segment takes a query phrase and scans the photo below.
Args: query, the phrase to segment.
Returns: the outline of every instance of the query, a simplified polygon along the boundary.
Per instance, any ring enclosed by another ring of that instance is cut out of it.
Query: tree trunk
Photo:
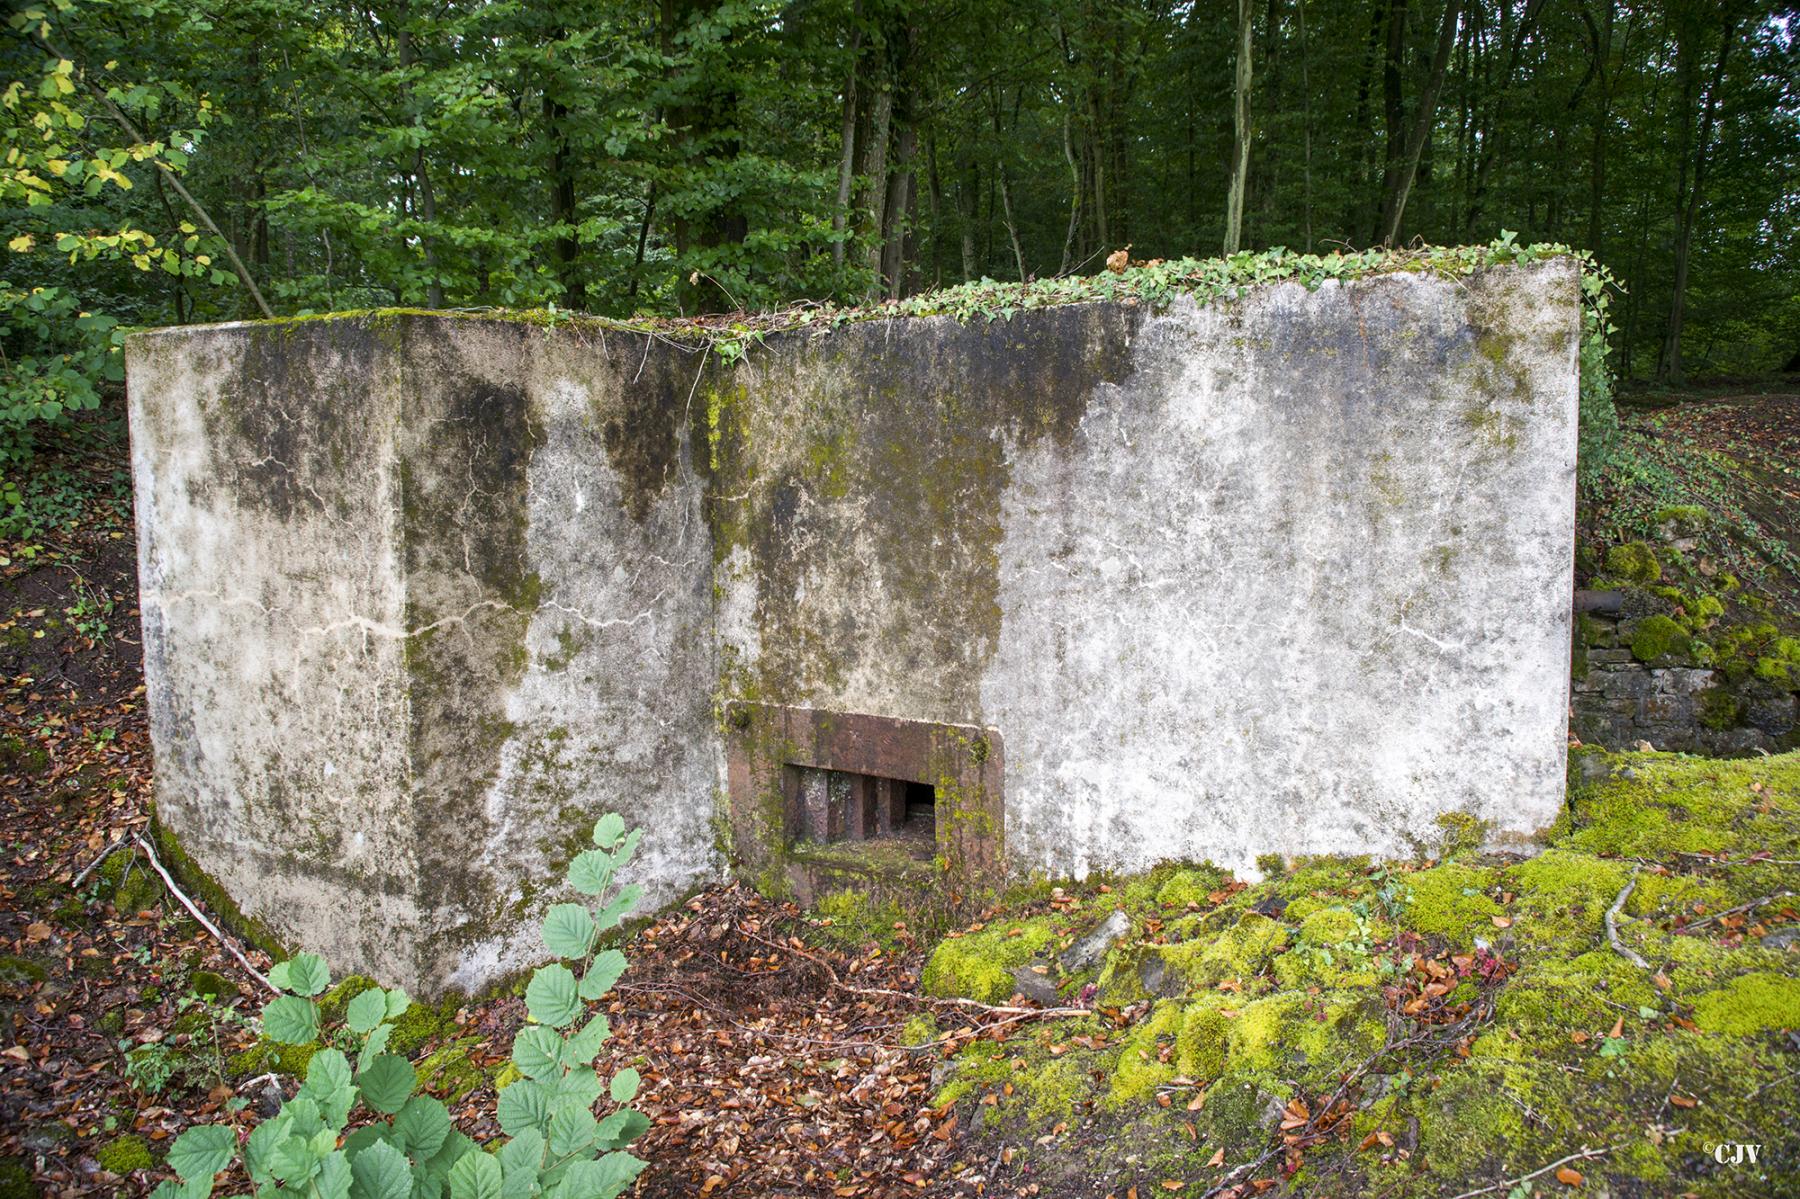
[[[1382,77],[1384,132],[1381,184],[1367,210],[1368,215],[1359,228],[1371,230],[1371,241],[1383,240],[1382,231],[1385,224],[1385,207],[1397,190],[1400,165],[1407,136],[1403,128],[1402,66],[1405,49],[1405,38],[1409,0],[1390,0],[1387,6]]]
[[[1303,192],[1304,251],[1311,254],[1313,246],[1312,133],[1311,97],[1308,70],[1308,47],[1305,20],[1306,0],[1297,0],[1296,7],[1300,80],[1302,99]]]
[[[1382,244],[1392,246],[1397,239],[1405,208],[1417,173],[1422,152],[1434,124],[1438,97],[1456,38],[1461,0],[1447,0],[1430,73],[1418,100],[1402,158],[1392,175],[1384,203],[1378,239]]]
[[[1735,17],[1735,12],[1724,19],[1719,52],[1704,100],[1699,135],[1693,147],[1694,158],[1692,184],[1684,198],[1678,193],[1678,231],[1674,261],[1674,276],[1669,319],[1662,361],[1664,379],[1677,384],[1683,381],[1684,370],[1681,355],[1681,341],[1693,234],[1698,215],[1705,178],[1710,161],[1712,136],[1721,85],[1734,38]],[[1688,154],[1682,156],[1682,187],[1686,184]],[[1677,53],[1691,60],[1692,56],[1685,44]],[[1690,125],[1683,105],[1683,131]]]
[[[1254,6],[1252,0],[1238,0],[1238,38],[1234,90],[1234,152],[1228,198],[1223,252],[1228,255],[1238,253],[1242,239],[1242,220],[1249,165],[1251,133],[1252,44]]]
[[[852,30],[850,45],[850,64],[844,87],[841,128],[837,197],[832,219],[834,237],[832,251],[834,266],[841,268],[845,257],[844,237],[853,190],[858,106],[858,72],[861,48],[861,29],[859,25]],[[862,3],[858,0],[852,11],[852,20],[860,19]]]
[[[1598,72],[1598,110],[1595,115],[1590,157],[1589,215],[1586,248],[1598,259],[1601,254],[1604,231],[1603,211],[1604,207],[1606,164],[1606,143],[1609,130],[1612,93],[1612,73],[1610,69],[1610,59],[1616,11],[1616,0],[1603,0],[1605,17],[1597,29],[1584,10],[1583,15],[1588,21]]]
[[[1502,128],[1502,119],[1509,90],[1514,80],[1523,45],[1535,27],[1546,0],[1526,0],[1519,15],[1517,27],[1509,31],[1508,26],[1512,11],[1510,0],[1501,0],[1502,20],[1500,42],[1507,58],[1499,83],[1492,93],[1482,132],[1481,147],[1475,169],[1472,192],[1466,220],[1466,229],[1472,235],[1476,234],[1486,196],[1491,166],[1496,159]]]

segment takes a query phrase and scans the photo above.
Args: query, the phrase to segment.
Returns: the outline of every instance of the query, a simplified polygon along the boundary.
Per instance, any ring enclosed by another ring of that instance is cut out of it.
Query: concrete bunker
[[[1575,261],[1557,257],[1447,277],[1410,270],[1306,286],[1271,282],[1205,305],[1180,295],[1163,311],[1124,301],[1026,309],[1009,319],[893,318],[771,334],[732,363],[693,339],[574,320],[551,326],[501,315],[384,313],[143,333],[127,345],[147,676],[160,820],[195,865],[281,938],[421,994],[475,988],[532,962],[535,912],[593,816],[614,809],[645,831],[635,874],[654,904],[732,872],[803,899],[844,885],[973,897],[1017,877],[1134,870],[1185,857],[1248,870],[1259,853],[1407,853],[1433,842],[1446,811],[1482,820],[1493,845],[1524,846],[1560,809],[1566,740],[1580,291]]]

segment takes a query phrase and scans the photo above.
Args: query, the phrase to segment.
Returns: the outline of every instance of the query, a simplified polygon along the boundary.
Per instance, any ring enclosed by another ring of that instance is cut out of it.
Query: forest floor
[[[1184,1014],[1275,979],[1272,962],[1245,959],[1211,997],[1182,996],[1173,1022],[1153,995],[1134,996],[1072,1023],[1019,1019],[920,993],[930,947],[891,919],[807,914],[736,887],[717,887],[656,918],[625,946],[633,966],[612,999],[612,1070],[635,1064],[646,1080],[637,1105],[654,1123],[634,1149],[651,1163],[636,1193],[644,1196],[1151,1195],[1302,1193],[1319,1178],[1331,1193],[1411,1193],[1400,1167],[1417,1148],[1418,1117],[1385,1126],[1344,1119],[1346,1095],[1244,1083],[1273,1108],[1227,1129],[1222,1084],[1208,1114],[1205,1091],[1179,1072]],[[147,828],[152,775],[137,630],[135,562],[121,427],[99,423],[43,460],[58,512],[54,529],[0,547],[0,1132],[0,1199],[145,1193],[168,1173],[158,1164],[170,1138],[197,1120],[253,1125],[271,1101],[253,1019],[263,1000],[251,975],[179,907],[138,856],[117,852]],[[1751,461],[1752,473],[1705,469],[1707,488],[1746,478],[1726,498],[1763,516],[1762,565],[1783,588],[1780,549],[1800,526],[1800,395],[1723,396],[1651,414],[1645,438]],[[525,1013],[516,995],[421,1014],[408,1047],[426,1082],[472,1135],[492,1134],[494,1083]],[[1724,913],[1720,901],[1765,886],[1769,855],[1730,839],[1702,847],[1713,857],[1696,869],[1686,846],[1642,852],[1646,871],[1693,881],[1655,890],[1680,905],[1671,937],[1712,907],[1718,954],[1749,954],[1767,975],[1767,952],[1744,944],[1794,922],[1792,906]],[[1164,925],[1283,912],[1289,891],[1316,909],[1382,888],[1357,866],[1246,887],[1223,879],[1180,887],[1168,912],[1169,877],[1134,885],[1133,943],[1168,943]],[[1433,965],[1480,994],[1457,1005],[1448,986],[1430,997],[1442,1055],[1465,1057],[1494,988],[1531,963],[1399,923],[1366,949],[1420,963],[1388,1000],[1409,1004],[1433,986]],[[1723,1113],[1744,1135],[1779,1142],[1766,1115],[1800,1107],[1799,1048],[1758,1027],[1727,1063],[1763,1107]],[[987,915],[992,930],[1032,927],[1060,941],[1127,900],[1098,881],[1065,894],[1040,888]],[[1680,1034],[1695,1013],[1690,976],[1677,975],[1680,995],[1617,1007],[1631,1022],[1558,1033],[1566,1048]],[[1727,823],[1793,838],[1800,797],[1788,775],[1740,786]],[[1695,1084],[1672,1079],[1638,1121],[1651,1137],[1674,1136]],[[1481,890],[1510,906],[1513,863],[1471,860]],[[1602,1144],[1568,1143],[1574,1160],[1538,1181],[1602,1168]],[[1512,1161],[1472,1155],[1467,1177],[1511,1183]],[[1564,1121],[1527,1108],[1521,1142],[1540,1142]],[[947,941],[952,976],[958,947],[984,943],[980,922]],[[1155,1119],[1120,1115],[1118,1096],[1144,1100]],[[1662,487],[1694,486],[1678,454]],[[1329,1141],[1331,1165],[1308,1166],[1307,1153]],[[1396,1095],[1412,1069],[1379,1075]],[[1729,1178],[1714,1176],[1708,1193],[1733,1194]],[[1709,964],[1708,981],[1745,973]],[[1661,1186],[1627,1186],[1615,1193],[1665,1193]],[[1381,1168],[1348,1167],[1359,1152]]]

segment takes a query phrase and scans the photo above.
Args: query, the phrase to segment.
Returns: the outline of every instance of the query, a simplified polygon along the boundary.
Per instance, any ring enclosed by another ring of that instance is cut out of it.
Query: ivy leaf
[[[603,850],[612,850],[625,830],[625,822],[618,813],[609,812],[599,818],[593,829],[592,838],[594,845]]]
[[[177,1138],[168,1152],[167,1163],[184,1182],[210,1181],[231,1162],[236,1146],[236,1137],[232,1129],[226,1126],[206,1125],[188,1129]]]
[[[346,1024],[352,1032],[365,1035],[382,1023],[387,1014],[387,1000],[385,992],[377,987],[361,992],[350,1001],[346,1010]]]
[[[557,1028],[571,1024],[581,1012],[581,1002],[575,977],[568,968],[558,963],[536,969],[525,994],[528,1014],[539,1023]]]
[[[317,1039],[319,1029],[317,1009],[312,1000],[291,995],[285,995],[272,1000],[263,1011],[263,1031],[268,1038],[279,1043],[295,1045],[309,1044]]]
[[[286,988],[299,996],[311,997],[321,993],[330,985],[329,971],[323,959],[311,953],[299,953],[287,961]]]
[[[617,1103],[630,1103],[638,1093],[641,1082],[641,1077],[637,1069],[628,1067],[613,1076],[610,1086],[610,1096]]]
[[[413,1158],[422,1160],[434,1154],[442,1147],[452,1128],[451,1120],[445,1105],[435,1098],[425,1095],[416,1095],[407,1100],[393,1121],[393,1134],[401,1142],[400,1147]]]
[[[378,1141],[360,1152],[351,1163],[352,1177],[351,1199],[410,1199],[413,1187],[412,1168],[406,1156],[398,1149],[384,1141]]]
[[[364,1103],[374,1110],[383,1113],[396,1113],[412,1094],[416,1080],[414,1068],[406,1059],[392,1054],[381,1054],[373,1059],[368,1068],[359,1075],[358,1084]]]
[[[543,938],[550,953],[563,958],[585,958],[592,948],[597,932],[593,919],[586,907],[580,904],[566,903],[550,907],[543,924]]]
[[[612,875],[612,860],[610,854],[597,850],[585,850],[571,862],[567,874],[567,882],[578,892],[588,895],[597,895],[603,892],[610,883]]]
[[[579,994],[581,999],[591,1001],[599,1000],[616,984],[629,964],[625,955],[617,949],[609,949],[597,954],[580,983]]]
[[[511,1057],[513,1063],[524,1076],[533,1079],[548,1079],[559,1072],[565,1045],[564,1038],[552,1029],[541,1025],[531,1025],[522,1029],[515,1037]]]

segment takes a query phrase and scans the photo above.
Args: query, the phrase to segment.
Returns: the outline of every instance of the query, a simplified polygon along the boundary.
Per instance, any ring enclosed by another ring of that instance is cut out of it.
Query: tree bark
[[[1406,205],[1417,173],[1422,152],[1434,124],[1438,98],[1456,39],[1461,0],[1447,0],[1429,76],[1418,100],[1402,158],[1392,175],[1384,203],[1378,239],[1382,244],[1392,246],[1398,235]]]
[[[832,252],[834,266],[841,268],[845,258],[845,235],[854,181],[858,103],[858,81],[862,34],[860,24],[852,28],[850,44],[850,65],[844,86],[837,195],[832,221],[834,237]],[[861,17],[861,2],[857,0],[852,9],[852,21]]]
[[[1242,240],[1242,220],[1249,165],[1251,133],[1252,46],[1254,7],[1253,0],[1238,0],[1237,51],[1234,87],[1234,140],[1233,163],[1229,187],[1223,252],[1228,255],[1238,253]]]
[[[1682,383],[1684,374],[1681,342],[1685,312],[1685,294],[1688,278],[1694,228],[1697,220],[1705,178],[1711,159],[1712,139],[1721,85],[1734,38],[1736,13],[1729,13],[1723,23],[1720,47],[1703,105],[1700,129],[1692,151],[1694,157],[1692,183],[1684,198],[1678,190],[1678,231],[1674,262],[1674,275],[1669,318],[1662,361],[1662,377],[1673,383]],[[1688,153],[1683,153],[1681,166],[1682,188],[1686,183]],[[1690,124],[1683,106],[1683,130]]]

